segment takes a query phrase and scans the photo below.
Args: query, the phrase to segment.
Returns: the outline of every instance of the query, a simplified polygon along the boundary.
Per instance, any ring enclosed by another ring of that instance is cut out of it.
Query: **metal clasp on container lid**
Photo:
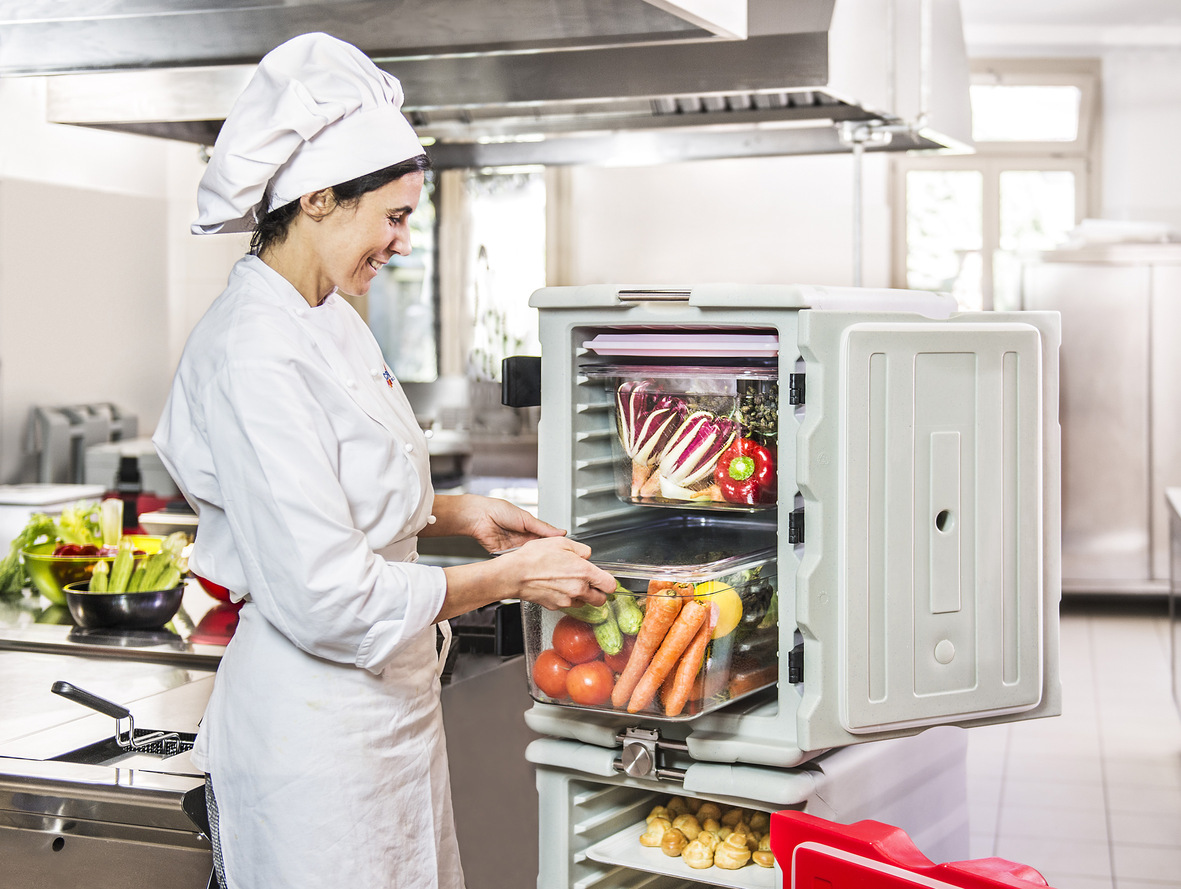
[[[688,751],[688,747],[684,742],[661,739],[658,730],[638,727],[630,727],[619,733],[616,738],[622,745],[621,755],[613,763],[614,769],[633,777],[650,777],[683,781],[686,773],[686,769],[663,767],[662,750]]]

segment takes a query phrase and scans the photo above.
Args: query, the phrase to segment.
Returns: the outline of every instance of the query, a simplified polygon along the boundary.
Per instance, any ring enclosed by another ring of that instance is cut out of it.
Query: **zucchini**
[[[133,571],[127,587],[127,592],[137,592],[146,589],[144,583],[146,572],[146,562],[142,561],[133,569]]]
[[[110,576],[108,586],[108,592],[119,593],[126,591],[134,565],[134,546],[130,539],[125,537],[119,543],[116,556],[110,570]]]
[[[604,653],[609,656],[617,654],[623,649],[623,639],[620,628],[612,611],[608,609],[607,619],[600,623],[593,626],[594,635]]]
[[[576,619],[592,625],[597,625],[606,621],[610,615],[610,600],[599,606],[592,606],[588,604],[568,607],[561,609],[564,613]]]
[[[99,561],[94,567],[89,585],[89,591],[94,592],[106,592],[108,588],[108,583],[110,570],[107,561]]]
[[[613,598],[616,619],[620,630],[628,635],[636,635],[639,631],[643,618],[643,614],[630,592],[621,589],[616,592]]]

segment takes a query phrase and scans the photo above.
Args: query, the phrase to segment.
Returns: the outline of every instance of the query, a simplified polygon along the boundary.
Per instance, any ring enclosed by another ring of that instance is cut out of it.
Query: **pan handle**
[[[54,682],[51,688],[52,692],[102,713],[117,720],[129,718],[131,714],[128,709],[77,687],[68,682],[59,680]]]

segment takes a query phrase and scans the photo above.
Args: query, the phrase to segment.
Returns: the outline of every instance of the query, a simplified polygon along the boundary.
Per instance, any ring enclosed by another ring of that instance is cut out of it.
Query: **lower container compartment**
[[[956,860],[968,857],[965,731],[940,727],[913,737],[871,743],[829,752],[795,769],[777,769],[737,764],[696,763],[687,767],[683,784],[630,777],[604,765],[610,758],[588,755],[587,745],[547,738],[529,747],[529,759],[535,764],[539,797],[539,889],[674,889],[721,886],[737,889],[779,889],[784,881],[778,864],[768,869],[749,862],[734,871],[714,866],[698,870],[639,841],[652,808],[678,796],[691,805],[712,801],[724,812],[734,808],[763,813],[795,809],[845,824],[870,818],[903,828],[933,860]]]

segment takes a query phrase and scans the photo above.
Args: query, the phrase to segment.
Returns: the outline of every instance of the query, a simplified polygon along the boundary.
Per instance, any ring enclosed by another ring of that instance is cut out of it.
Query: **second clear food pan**
[[[749,512],[773,508],[777,502],[778,371],[774,365],[741,366],[583,366],[580,371],[590,380],[603,383],[613,401],[617,434],[612,438],[617,494],[621,500],[645,505]]]
[[[577,538],[592,548],[591,560],[617,577],[617,591],[607,605],[556,612],[522,602],[531,696],[538,701],[603,712],[625,712],[679,720],[696,717],[775,683],[778,673],[776,530],[766,523],[714,519],[707,516],[680,516],[641,526]]]

